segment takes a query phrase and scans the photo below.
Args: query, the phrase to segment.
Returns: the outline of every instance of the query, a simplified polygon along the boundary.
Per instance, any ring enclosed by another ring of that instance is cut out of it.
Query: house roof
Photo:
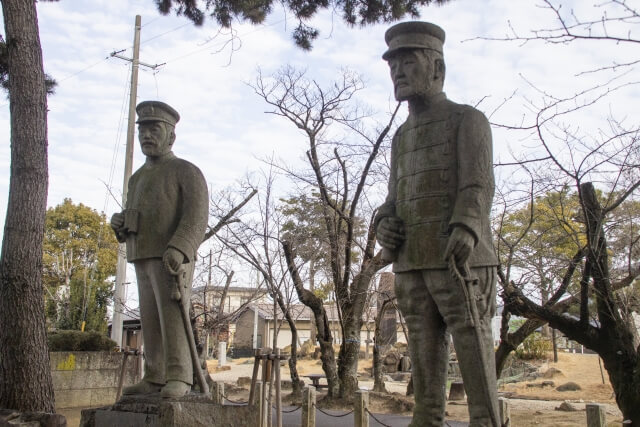
[[[302,303],[297,303],[289,305],[289,308],[291,315],[294,320],[309,320],[314,317],[311,309]],[[258,303],[256,304],[249,304],[245,310],[258,310],[258,316],[266,320],[274,320],[273,303]],[[329,321],[339,321],[339,315],[335,304],[325,304],[324,307]],[[374,321],[377,310],[375,306],[369,308],[367,313],[365,313],[365,318],[370,322]],[[278,320],[284,320],[284,315],[278,306],[276,315]]]
[[[266,290],[254,287],[234,286],[229,286],[226,293],[241,293],[246,294],[255,293],[258,295],[262,295],[266,294]],[[208,292],[222,293],[226,287],[222,286],[199,286],[192,289],[192,295],[199,294],[203,294],[205,290]]]

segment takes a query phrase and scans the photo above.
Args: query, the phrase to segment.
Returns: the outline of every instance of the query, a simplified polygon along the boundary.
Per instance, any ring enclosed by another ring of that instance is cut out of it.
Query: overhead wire
[[[82,73],[96,66],[109,59],[110,57],[109,55],[101,60],[78,71],[59,80],[59,82],[61,82],[65,81]]]
[[[110,168],[108,180],[106,183],[107,186],[103,211],[106,212],[109,202],[109,198],[112,194],[111,192],[119,150],[122,138],[122,131],[125,120],[124,119],[126,112],[127,100],[130,90],[129,83],[131,72],[130,66],[128,67],[129,71],[127,74],[124,87],[124,93],[121,108],[116,138],[113,149],[112,160]]]
[[[230,42],[226,40],[219,43],[210,45],[206,42],[204,47],[199,48],[180,56],[167,60],[164,64],[176,62],[185,58],[209,49],[222,46],[223,47]],[[287,17],[285,14],[285,17],[278,21],[258,27],[241,35],[232,36],[232,38],[236,38],[240,39],[247,36],[264,30],[268,27],[274,26],[286,21]]]

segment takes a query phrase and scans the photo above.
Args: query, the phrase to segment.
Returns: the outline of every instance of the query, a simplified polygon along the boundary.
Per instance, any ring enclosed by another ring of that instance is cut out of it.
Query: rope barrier
[[[376,422],[384,427],[393,427],[393,426],[386,424],[381,421],[377,418],[376,418],[374,414],[370,412],[368,408],[365,408],[365,410],[373,420],[377,421]]]
[[[338,415],[331,414],[325,411],[318,407],[314,404],[313,406],[320,412],[328,416],[336,418],[344,417],[349,415],[353,413],[354,411],[352,410],[346,413]]]
[[[293,409],[291,410],[281,410],[282,413],[292,413],[300,409],[301,409],[302,406],[298,406]]]

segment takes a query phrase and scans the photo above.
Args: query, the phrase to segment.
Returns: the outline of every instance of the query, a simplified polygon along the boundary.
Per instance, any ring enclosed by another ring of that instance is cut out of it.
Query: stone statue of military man
[[[376,220],[378,242],[393,259],[396,295],[409,330],[409,340],[416,403],[411,427],[443,426],[449,349],[449,332],[452,336],[468,399],[471,426],[497,426],[497,395],[492,336],[490,320],[495,310],[495,289],[497,258],[493,246],[489,219],[494,189],[491,130],[486,117],[473,107],[452,102],[442,93],[445,71],[443,55],[444,31],[434,24],[423,22],[406,22],[390,27],[384,36],[389,48],[382,56],[389,64],[396,100],[408,102],[409,116],[395,134],[392,144],[390,176],[386,201],[379,209]],[[476,312],[476,323],[471,315],[472,309]]]
[[[208,194],[206,182],[201,172],[195,165],[174,155],[172,149],[176,136],[174,130],[180,116],[173,108],[163,102],[146,101],[137,105],[139,142],[147,161],[132,176],[128,185],[128,195],[125,210],[112,216],[111,223],[119,242],[126,242],[128,262],[133,263],[136,271],[145,356],[145,372],[142,381],[123,390],[123,394],[148,394],[160,391],[162,397],[180,397],[189,392],[193,379],[193,369],[185,328],[178,303],[189,305],[192,278],[197,250],[205,234],[208,216]],[[171,295],[179,274],[184,275],[181,303],[172,300]]]

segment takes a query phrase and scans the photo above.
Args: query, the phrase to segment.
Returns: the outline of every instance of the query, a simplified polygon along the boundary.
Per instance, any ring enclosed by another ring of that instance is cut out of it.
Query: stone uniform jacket
[[[128,210],[137,211],[137,232],[133,233],[129,232],[126,237],[127,249],[127,258],[129,262],[149,258],[161,258],[168,247],[174,247],[183,253],[186,258],[185,262],[195,260],[196,252],[201,243],[205,233],[208,219],[208,192],[206,182],[200,170],[195,165],[170,153],[153,163],[147,162],[133,174],[129,182],[125,218]]]
[[[392,143],[391,168],[387,199],[379,209],[376,219],[376,225],[383,217],[396,216],[403,220],[406,238],[399,250],[393,268],[396,273],[420,269],[447,269],[443,256],[451,230],[456,226],[462,226],[475,236],[476,245],[469,259],[469,265],[473,267],[497,265],[490,227],[490,213],[494,190],[491,131],[486,116],[472,107],[451,102],[441,93],[433,98],[431,106],[428,110],[408,117],[406,122],[398,129]]]

